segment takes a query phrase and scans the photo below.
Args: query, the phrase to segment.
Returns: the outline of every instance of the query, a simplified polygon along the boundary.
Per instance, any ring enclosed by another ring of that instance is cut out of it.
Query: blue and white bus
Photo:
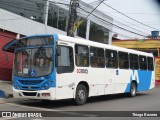
[[[3,51],[14,52],[15,58],[14,56],[13,79],[13,96],[16,98],[41,99],[44,100],[56,100],[73,98],[78,105],[85,104],[88,97],[112,94],[123,93],[128,93],[131,97],[135,96],[137,92],[149,90],[155,87],[155,81],[154,60],[152,54],[134,50],[122,48],[114,46],[104,44],[82,39],[76,38],[55,34],[51,34],[47,35],[35,35],[22,38],[18,40],[14,40],[3,47]]]

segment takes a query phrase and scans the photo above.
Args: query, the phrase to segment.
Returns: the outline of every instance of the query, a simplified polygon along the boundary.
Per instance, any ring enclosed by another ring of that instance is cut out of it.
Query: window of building
[[[133,54],[129,54],[130,65],[130,69],[138,70],[139,69],[138,60],[138,55]]]
[[[49,4],[48,17],[48,23],[47,24],[52,27],[65,31],[66,31],[66,25],[67,19],[68,11],[62,8],[57,6],[58,5],[55,5],[52,3]]]
[[[73,55],[73,51],[72,47],[60,46],[59,46],[61,50],[61,52],[60,56],[57,56],[57,73],[62,73],[73,72],[74,68]]]
[[[139,58],[139,62],[140,70],[147,70],[147,63],[146,56],[141,56],[140,54]]]
[[[49,4],[48,17],[48,25],[53,27],[56,28],[58,27],[58,6],[51,4]]]
[[[105,67],[105,62],[104,53],[104,49],[92,47],[90,47],[90,55],[91,67],[100,67],[101,68]]]
[[[119,62],[119,68],[122,69],[129,69],[129,64],[128,53],[124,52],[118,52]]]
[[[97,24],[93,22],[91,22],[90,27],[89,39],[93,41],[100,42],[100,43],[104,43],[108,44],[109,36],[109,30],[105,28],[104,27]]]
[[[46,0],[0,0],[0,8],[1,8],[14,13],[22,16],[33,20],[41,23],[44,23],[45,17],[44,17],[45,15],[45,11],[44,13],[46,6],[45,8],[46,4]]]
[[[86,20],[83,19],[85,18],[79,18],[80,20],[84,20],[83,22],[77,29],[77,35],[83,38],[86,38],[86,33],[87,21]]]
[[[118,68],[118,64],[117,51],[111,50],[107,50],[106,48],[105,52],[106,56],[106,67],[113,68]]]
[[[152,57],[147,57],[147,61],[148,65],[147,63],[148,67],[148,70],[153,71],[154,70],[153,59]]]
[[[66,22],[68,13],[65,9],[59,8],[59,10],[58,8],[59,12],[58,16],[59,14],[58,23],[58,29],[65,31],[66,31]]]
[[[89,65],[89,51],[88,46],[80,45],[75,45],[75,57],[76,65],[79,66],[84,67],[88,67]]]

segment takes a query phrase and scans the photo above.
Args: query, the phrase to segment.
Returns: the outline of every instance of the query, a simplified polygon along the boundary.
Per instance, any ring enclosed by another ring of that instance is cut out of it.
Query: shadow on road
[[[73,99],[69,99],[65,100],[59,100],[55,101],[43,100],[31,100],[19,102],[17,104],[28,106],[34,107],[45,108],[50,109],[54,108],[52,109],[58,108],[70,106],[74,106],[76,105]],[[88,98],[88,100],[86,104],[94,103],[98,102],[107,101],[109,102],[110,101],[122,99],[133,99],[127,95],[129,94],[115,94],[113,95],[107,95],[94,97]],[[147,93],[138,93],[136,97],[132,98],[135,99],[138,97],[146,96],[150,94]]]

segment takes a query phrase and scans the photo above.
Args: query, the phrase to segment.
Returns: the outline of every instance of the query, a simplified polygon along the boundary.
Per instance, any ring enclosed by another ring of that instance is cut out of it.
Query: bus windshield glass
[[[14,70],[14,74],[18,76],[25,77],[38,77],[47,75],[51,73],[53,69],[53,48],[51,47],[38,47],[34,48],[25,48],[19,49],[15,51]]]
[[[33,37],[29,37],[21,39],[18,41],[18,45],[21,47],[34,46],[40,46],[49,45],[53,45],[54,43],[53,36],[35,36]]]

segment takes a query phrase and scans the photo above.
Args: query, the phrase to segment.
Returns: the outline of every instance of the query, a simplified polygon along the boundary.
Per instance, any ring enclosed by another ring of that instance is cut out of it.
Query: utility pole
[[[99,4],[84,18],[86,19],[81,20],[77,20],[77,8],[79,5],[79,1],[77,0],[71,0],[70,3],[69,14],[69,18],[67,30],[67,36],[69,36],[74,37],[74,33],[77,28],[92,14],[97,8],[97,7],[101,5],[105,0],[101,0]]]
[[[74,28],[77,18],[77,8],[79,5],[79,1],[77,0],[71,0],[70,3],[69,14],[69,18],[67,30],[67,36],[69,36],[74,37],[75,27]]]

